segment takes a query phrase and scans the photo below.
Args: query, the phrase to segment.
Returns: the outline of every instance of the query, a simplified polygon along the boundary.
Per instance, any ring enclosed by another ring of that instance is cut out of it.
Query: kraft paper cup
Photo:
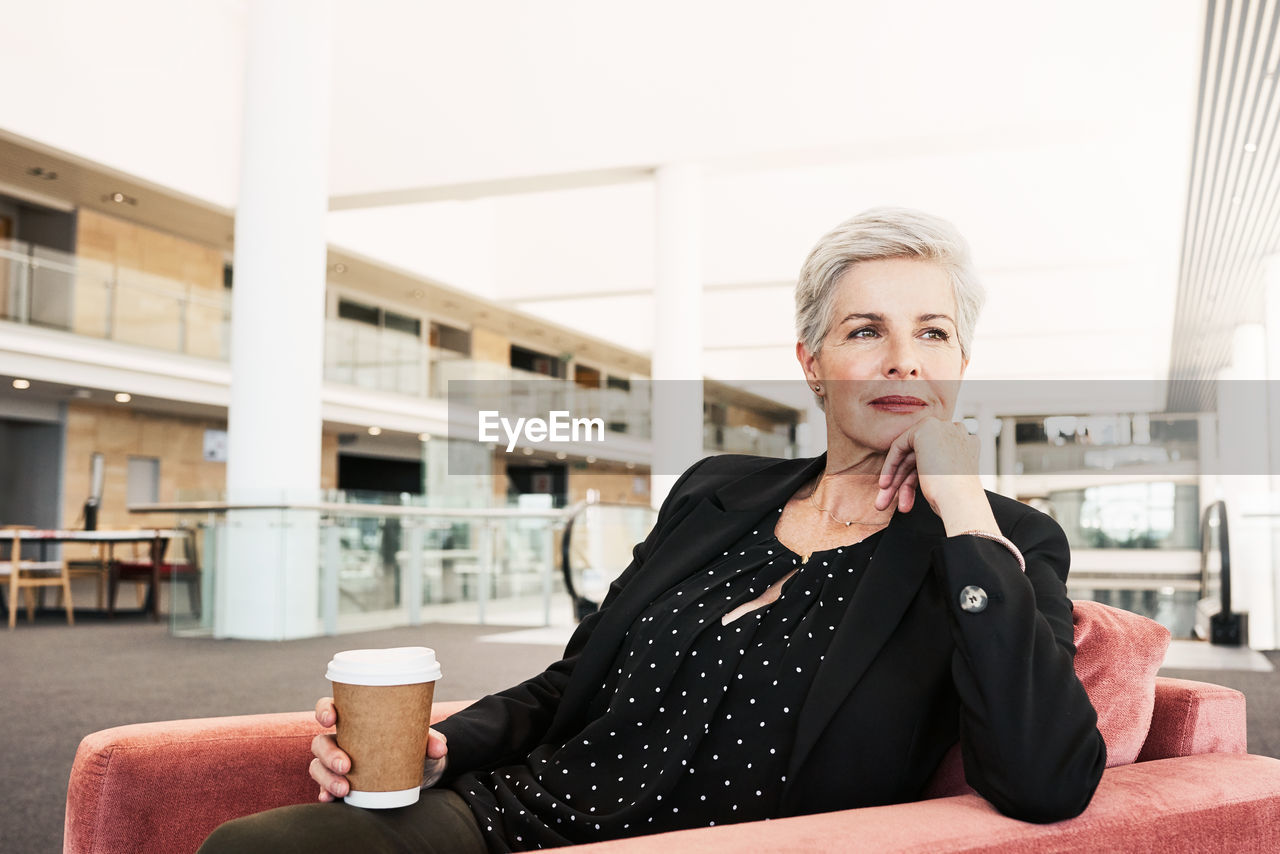
[[[403,647],[399,648],[351,650],[337,653],[329,663],[326,676],[332,683],[337,719],[337,743],[351,757],[350,791],[344,800],[350,805],[367,808],[391,808],[407,806],[419,801],[435,682],[442,676],[433,650],[423,647]]]

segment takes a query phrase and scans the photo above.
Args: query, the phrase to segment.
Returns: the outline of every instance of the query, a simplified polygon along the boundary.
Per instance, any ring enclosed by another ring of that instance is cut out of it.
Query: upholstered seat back
[[[1130,764],[1138,759],[1151,728],[1156,692],[1156,674],[1162,663],[1170,641],[1170,631],[1157,622],[1133,613],[1090,601],[1076,601],[1073,605],[1075,656],[1075,669],[1098,715],[1098,728],[1107,745],[1107,767]],[[925,797],[940,797],[971,792],[965,781],[960,752],[957,745],[947,754],[926,790]]]

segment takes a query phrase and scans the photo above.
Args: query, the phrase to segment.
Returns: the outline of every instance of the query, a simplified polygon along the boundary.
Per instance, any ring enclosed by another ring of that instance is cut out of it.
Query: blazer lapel
[[[646,570],[635,582],[636,586],[650,593],[644,599],[645,604],[658,594],[681,582],[691,573],[701,569],[735,542],[771,511],[783,506],[803,483],[817,475],[825,464],[825,455],[812,459],[782,460],[734,480],[701,499],[662,541],[648,558]]]
[[[630,583],[622,595],[603,613],[574,669],[574,676],[560,703],[555,731],[576,725],[572,717],[576,709],[584,711],[605,669],[611,666],[624,635],[654,599],[706,565],[735,542],[772,509],[782,506],[806,480],[817,476],[825,464],[825,455],[809,459],[782,460],[736,479],[698,500],[684,516],[670,523],[671,529],[646,558],[645,567]]]
[[[929,571],[932,549],[945,538],[945,530],[922,496],[917,495],[915,505],[909,514],[895,514],[866,569],[867,574],[859,584],[815,677],[812,688],[802,707],[788,768],[788,789],[800,778],[799,770],[841,705],[857,684],[898,625]]]

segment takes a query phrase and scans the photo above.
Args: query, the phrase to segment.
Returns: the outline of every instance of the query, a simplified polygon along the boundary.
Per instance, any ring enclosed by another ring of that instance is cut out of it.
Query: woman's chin
[[[861,423],[854,429],[843,429],[835,425],[847,443],[853,447],[861,447],[880,454],[887,453],[892,444],[899,436],[913,425],[935,413],[929,410],[908,413],[884,415],[876,415],[873,424]]]
[[[841,431],[842,444],[853,450],[883,455],[887,454],[893,442],[901,432],[868,434],[860,432],[856,433]],[[828,442],[829,447],[834,445],[830,436]]]

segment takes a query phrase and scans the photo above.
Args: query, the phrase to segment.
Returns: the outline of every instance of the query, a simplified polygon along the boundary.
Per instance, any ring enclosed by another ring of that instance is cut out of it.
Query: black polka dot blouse
[[[564,743],[538,746],[523,764],[461,776],[452,784],[472,809],[491,851],[525,851],[663,831],[771,818],[777,813],[799,710],[880,533],[851,546],[813,553],[806,562],[772,535],[777,514],[771,514],[733,548],[653,602],[629,632],[579,734]],[[776,601],[721,625],[726,614],[754,599],[794,569]]]

